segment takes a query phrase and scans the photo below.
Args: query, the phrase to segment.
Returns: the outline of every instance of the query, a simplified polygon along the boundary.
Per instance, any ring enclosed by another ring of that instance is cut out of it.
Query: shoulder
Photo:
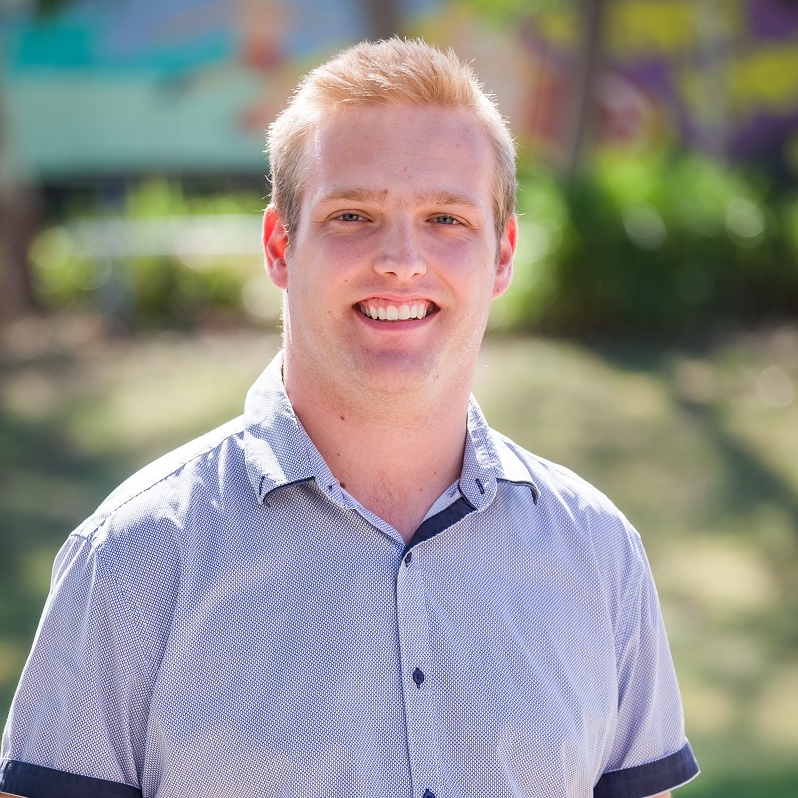
[[[137,618],[140,633],[153,640],[160,639],[160,626],[168,617],[167,606],[174,601],[186,564],[194,558],[205,540],[222,540],[227,530],[224,524],[224,506],[238,503],[248,494],[253,505],[256,501],[246,473],[243,449],[243,421],[237,418],[150,463],[121,484],[68,538],[57,556],[53,571],[53,585],[58,586],[65,580],[74,582],[71,600],[81,602],[91,593],[110,591],[118,613]]]
[[[527,515],[526,543],[538,551],[548,552],[558,571],[565,569],[574,576],[572,582],[591,592],[596,600],[599,596],[609,615],[620,647],[638,614],[642,596],[656,597],[651,572],[640,535],[624,514],[603,492],[568,468],[533,454],[501,434],[494,432],[496,447],[503,447],[522,464],[538,489],[538,501]]]
[[[126,480],[107,497],[92,515],[87,518],[73,533],[71,537],[84,539],[94,550],[114,550],[122,548],[134,538],[143,539],[156,535],[162,540],[181,527],[187,517],[203,513],[203,508],[216,502],[230,489],[244,490],[248,482],[244,466],[243,439],[243,419],[239,417],[162,456],[141,469]]]
[[[623,517],[613,502],[599,489],[567,467],[548,460],[525,449],[506,436],[491,429],[495,446],[503,458],[508,454],[520,463],[523,469],[538,487],[541,499],[547,494],[550,501],[564,502],[580,513],[598,512]]]
[[[142,468],[126,480],[108,496],[96,511],[95,516],[104,516],[115,512],[119,507],[141,495],[157,491],[171,480],[190,478],[203,468],[216,468],[212,464],[221,450],[231,446],[235,447],[243,436],[243,417],[238,417],[158,458]]]
[[[548,530],[549,534],[574,538],[590,548],[597,559],[614,570],[638,570],[643,567],[645,558],[639,534],[623,513],[606,494],[570,469],[528,451],[506,436],[492,430],[494,444],[502,459],[511,458],[518,472],[525,472],[536,487],[538,493],[535,513],[539,523],[535,526]]]

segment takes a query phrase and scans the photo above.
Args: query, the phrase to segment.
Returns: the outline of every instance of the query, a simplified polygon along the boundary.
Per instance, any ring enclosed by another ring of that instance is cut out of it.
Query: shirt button
[[[424,682],[425,678],[423,671],[416,666],[412,674],[412,678],[418,689],[420,689],[422,683]]]
[[[404,561],[406,565],[410,565],[412,558],[412,551],[409,551],[406,555]]]
[[[426,789],[423,794],[421,798],[435,798],[435,794],[430,789]]]

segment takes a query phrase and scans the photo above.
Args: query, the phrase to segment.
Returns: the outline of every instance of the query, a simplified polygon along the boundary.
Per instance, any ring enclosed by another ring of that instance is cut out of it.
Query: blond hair
[[[308,136],[325,113],[336,107],[366,105],[430,105],[453,109],[462,108],[472,113],[487,135],[494,153],[495,167],[493,206],[497,236],[500,237],[515,209],[516,180],[514,143],[510,132],[491,95],[487,94],[471,66],[462,62],[451,49],[444,53],[420,40],[404,40],[394,37],[377,43],[363,42],[343,50],[330,60],[308,73],[299,84],[290,102],[268,129],[267,144],[272,186],[272,203],[290,233],[296,229],[305,181],[305,155]]]

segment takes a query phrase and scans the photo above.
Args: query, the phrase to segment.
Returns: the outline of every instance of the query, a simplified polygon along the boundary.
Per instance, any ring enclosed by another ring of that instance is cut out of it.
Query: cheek
[[[453,292],[463,297],[470,295],[470,302],[489,300],[493,276],[495,272],[493,254],[483,247],[474,245],[472,241],[453,240],[439,241],[432,247],[426,250],[427,264],[449,284]]]
[[[461,263],[465,264],[479,259],[480,248],[475,243],[464,236],[459,236],[453,232],[448,234],[435,232],[434,227],[432,232],[423,238],[426,254],[444,262]]]
[[[348,236],[330,237],[320,242],[313,254],[313,264],[317,284],[321,291],[321,286],[325,285],[332,291],[343,288],[356,279],[358,273],[371,263],[379,251],[372,240],[368,240],[363,236],[352,235]]]

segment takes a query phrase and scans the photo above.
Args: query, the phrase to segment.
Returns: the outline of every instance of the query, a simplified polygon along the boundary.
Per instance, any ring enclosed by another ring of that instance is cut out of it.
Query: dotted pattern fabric
[[[630,770],[633,785],[617,798],[637,798],[678,785],[698,772],[684,734],[679,694],[654,587],[639,536],[606,497],[568,471],[534,456],[491,430],[472,401],[462,477],[436,504],[407,550],[398,533],[343,491],[295,417],[282,387],[279,355],[249,392],[244,416],[161,459],[127,481],[67,540],[54,565],[51,593],[3,735],[0,786],[36,798],[55,795],[59,774],[78,774],[83,796],[110,795],[108,783],[159,798],[587,798],[604,773]]]

